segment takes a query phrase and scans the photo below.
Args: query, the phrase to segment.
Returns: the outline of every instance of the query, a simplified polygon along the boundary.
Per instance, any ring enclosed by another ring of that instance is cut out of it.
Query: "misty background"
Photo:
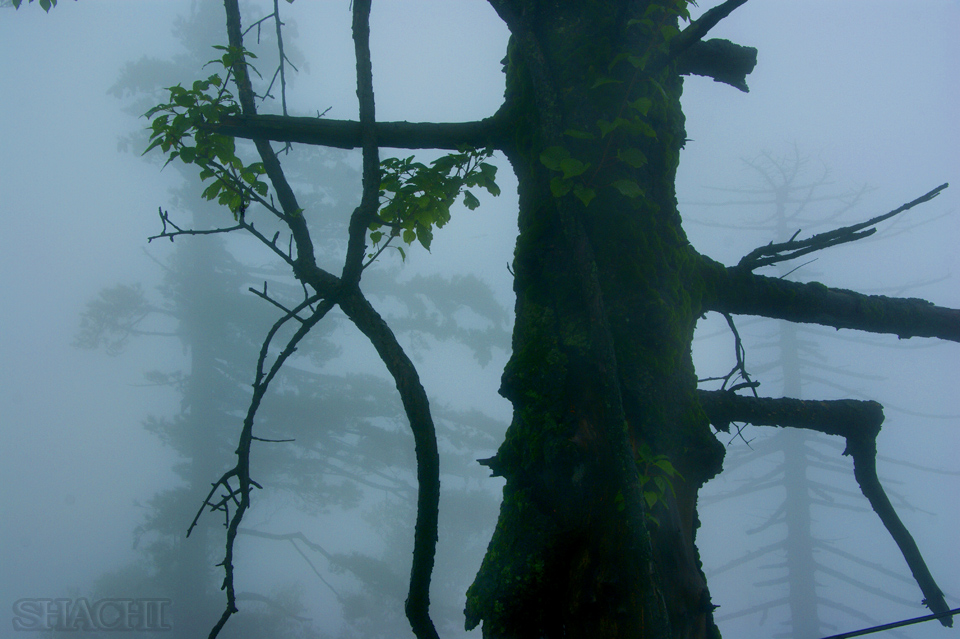
[[[173,164],[161,172],[156,153],[141,158],[146,120],[136,116],[166,97],[155,88],[212,74],[200,67],[225,40],[220,3],[164,0],[129,3],[64,0],[47,15],[37,5],[0,9],[0,274],[0,483],[0,636],[11,634],[12,604],[23,597],[135,597],[132,584],[158,566],[136,570],[164,540],[183,535],[210,484],[229,466],[246,393],[253,378],[257,343],[275,318],[275,309],[246,290],[268,279],[281,296],[289,283],[266,250],[243,238],[146,241],[161,231],[158,206],[186,225],[229,225],[230,213],[196,202],[199,191]],[[688,235],[698,250],[729,265],[760,244],[828,230],[885,213],[945,182],[954,183],[940,197],[895,219],[866,241],[827,250],[788,277],[873,293],[916,297],[959,308],[960,126],[957,121],[960,1],[751,0],[710,33],[760,50],[747,95],[705,78],[687,77],[683,96],[689,141],[681,159],[678,194]],[[397,634],[408,633],[401,611],[412,543],[409,465],[413,447],[385,372],[369,345],[333,318],[265,409],[263,437],[296,433],[297,445],[262,444],[255,450],[253,476],[265,483],[243,525],[270,536],[298,531],[340,562],[306,546],[252,535],[238,545],[238,586],[289,606],[283,613],[259,600],[240,601],[262,624],[274,619],[291,636],[369,636],[397,620]],[[444,494],[435,595],[443,637],[463,630],[456,614],[494,526],[500,486],[472,461],[493,454],[510,419],[510,406],[496,392],[509,347],[513,300],[509,271],[516,233],[515,180],[500,157],[500,198],[482,197],[479,210],[456,209],[428,252],[412,247],[405,262],[389,252],[368,275],[375,305],[396,322],[402,345],[411,350],[441,426]],[[960,369],[957,344],[800,327],[800,362],[792,373],[780,363],[784,345],[779,323],[740,318],[737,323],[760,395],[800,394],[807,399],[864,398],[884,403],[886,419],[879,441],[879,474],[952,606],[960,606]],[[507,31],[490,7],[480,0],[379,0],[370,17],[378,120],[466,121],[491,115],[501,103]],[[750,556],[787,538],[779,511],[787,492],[777,474],[784,455],[772,429],[746,428],[740,437],[718,434],[728,446],[727,471],[703,490],[699,542],[724,636],[772,637],[789,630],[785,600],[789,590],[782,550]],[[821,631],[841,632],[927,613],[900,553],[854,483],[849,461],[828,437],[803,442],[815,550]],[[287,77],[290,113],[356,119],[353,48],[347,0],[302,1],[281,6],[287,52],[300,71]],[[216,408],[224,421],[209,455],[185,456],[181,417],[198,346],[183,315],[191,300],[219,300],[195,325],[223,343],[216,360],[237,408]],[[290,158],[299,187],[314,200],[333,241],[359,196],[358,155],[298,149]],[[129,338],[116,355],[75,346],[89,303],[119,284],[139,290],[154,312],[138,329],[157,334]],[[694,351],[700,377],[724,375],[734,364],[733,340],[721,317],[705,318]],[[214,598],[222,574],[211,569],[222,551],[221,514],[203,515]],[[266,77],[276,65],[271,23],[246,39]],[[395,587],[361,577],[359,556],[380,560],[367,566],[380,578],[388,566],[400,577],[400,600],[374,596]],[[902,629],[902,637],[948,637],[958,632],[931,622]],[[356,426],[356,438],[322,439],[315,422]],[[345,480],[351,463],[368,463],[375,487]],[[343,455],[338,480],[307,447]],[[774,188],[792,174],[794,183],[778,221]],[[245,24],[271,12],[273,3],[249,2]],[[373,626],[370,600],[398,608]],[[335,398],[363,398],[363,409],[331,410]],[[191,297],[184,292],[205,273],[219,276]],[[227,625],[228,636],[241,636],[242,614]],[[299,479],[311,471],[325,476],[315,484]],[[340,246],[323,245],[337,264]],[[177,514],[158,524],[157,512]],[[701,2],[696,15],[718,2]]]

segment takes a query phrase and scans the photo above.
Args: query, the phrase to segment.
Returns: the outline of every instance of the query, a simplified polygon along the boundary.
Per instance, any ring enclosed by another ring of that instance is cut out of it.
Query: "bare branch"
[[[743,269],[751,270],[788,260],[836,245],[851,242],[876,233],[875,225],[923,203],[930,201],[948,187],[948,183],[944,183],[918,198],[901,206],[894,210],[866,221],[815,235],[805,240],[795,241],[796,235],[787,242],[768,245],[755,249],[741,259],[737,266]]]
[[[218,133],[239,138],[267,140],[325,146],[346,149],[354,149],[362,146],[361,126],[359,122],[308,117],[245,115],[225,118],[210,128]],[[448,123],[379,122],[374,126],[379,146],[386,148],[457,150],[462,147],[484,148],[488,147],[502,149],[506,143],[506,118],[500,114],[476,122]]]
[[[960,310],[936,306],[927,300],[915,298],[896,298],[878,295],[867,295],[844,289],[831,288],[817,282],[800,283],[754,274],[738,267],[728,268],[706,257],[701,258],[701,270],[712,296],[704,300],[704,309],[735,314],[755,315],[797,322],[896,335],[900,338],[931,337],[960,342]]]

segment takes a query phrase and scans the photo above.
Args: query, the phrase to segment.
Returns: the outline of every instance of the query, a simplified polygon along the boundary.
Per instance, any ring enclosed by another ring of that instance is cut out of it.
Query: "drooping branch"
[[[863,493],[900,549],[916,581],[924,595],[924,602],[935,614],[949,611],[942,592],[933,578],[914,540],[898,516],[880,484],[876,470],[876,440],[884,418],[882,406],[877,401],[841,400],[821,401],[784,398],[762,398],[739,396],[728,391],[698,391],[698,397],[712,424],[721,430],[729,430],[730,422],[744,422],[762,426],[795,427],[844,437],[847,445],[844,453],[853,456],[855,478]],[[952,627],[952,617],[942,617],[941,624]]]
[[[419,489],[417,503],[417,517],[414,535],[414,550],[409,591],[405,609],[415,635],[420,639],[439,637],[428,614],[429,600],[429,585],[434,564],[437,539],[440,489],[439,474],[439,457],[434,425],[427,396],[414,365],[397,341],[393,333],[382,318],[358,290],[354,288],[339,300],[340,307],[373,345],[395,381],[414,436]]]
[[[880,483],[876,469],[876,457],[877,451],[875,438],[848,438],[845,454],[849,454],[853,457],[855,478],[865,496],[900,549],[925,598],[923,603],[934,613],[941,614],[950,611],[942,592],[930,572],[914,539],[900,519]],[[952,615],[940,618],[941,625],[952,628]]]
[[[362,146],[361,122],[307,117],[288,117],[273,115],[245,115],[225,118],[209,128],[221,134],[238,138],[267,140],[315,145],[346,149],[354,149]],[[456,150],[463,147],[503,149],[506,138],[507,121],[505,116],[497,115],[479,121],[458,123],[377,122],[374,127],[379,146],[387,148]]]
[[[927,300],[916,298],[897,298],[878,295],[868,295],[848,290],[828,287],[820,283],[801,283],[753,274],[737,267],[726,267],[704,256],[701,262],[701,272],[707,285],[707,294],[704,300],[704,309],[735,314],[754,315],[797,322],[896,335],[900,338],[931,337],[960,342],[960,310],[937,306]]]
[[[215,510],[223,509],[226,515],[227,526],[226,547],[223,563],[224,577],[222,589],[227,592],[227,604],[221,616],[209,634],[210,639],[215,638],[232,615],[237,612],[233,558],[238,528],[250,504],[251,485],[259,486],[250,478],[250,457],[255,416],[270,384],[285,362],[295,351],[299,343],[334,305],[328,301],[323,302],[308,319],[301,321],[301,326],[290,339],[267,372],[264,368],[271,340],[283,325],[317,299],[305,301],[274,324],[263,342],[258,362],[253,396],[248,407],[236,452],[237,462],[234,468],[228,472],[214,485],[214,489],[221,485],[228,489],[228,497],[236,503],[232,517],[227,509],[226,501],[220,505],[210,504],[209,496],[203,505]],[[237,491],[232,491],[227,481],[234,476],[239,484]],[[190,530],[197,524],[198,514],[191,525]]]

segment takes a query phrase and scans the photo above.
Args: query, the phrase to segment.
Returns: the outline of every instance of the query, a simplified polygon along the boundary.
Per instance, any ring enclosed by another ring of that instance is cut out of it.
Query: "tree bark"
[[[520,180],[519,234],[514,264],[517,301],[513,353],[504,373],[501,391],[514,405],[514,417],[503,445],[487,466],[507,480],[499,523],[467,602],[467,628],[482,622],[485,637],[712,637],[717,633],[696,547],[696,496],[701,485],[720,470],[723,453],[699,404],[690,350],[696,320],[703,311],[699,257],[686,240],[677,211],[673,180],[685,134],[680,106],[681,79],[660,37],[663,27],[677,24],[676,16],[646,2],[560,4],[491,2],[512,30],[505,109],[514,127],[505,150]],[[637,460],[644,448],[667,457],[680,474],[667,494],[648,510],[643,504]],[[558,196],[565,178],[586,163],[590,167],[567,184],[595,195],[587,204],[572,192]],[[549,156],[559,146],[581,165],[568,162],[566,171],[548,168]],[[648,58],[643,69],[624,59],[605,70],[623,52]],[[620,118],[630,121],[604,134],[603,127]],[[627,24],[652,15],[653,28]],[[647,106],[642,112],[626,113],[628,103]]]

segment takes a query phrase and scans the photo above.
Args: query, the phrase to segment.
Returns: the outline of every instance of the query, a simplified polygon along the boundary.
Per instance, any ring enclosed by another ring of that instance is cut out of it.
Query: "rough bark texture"
[[[507,481],[499,523],[479,574],[467,597],[467,626],[481,622],[488,637],[707,637],[715,634],[711,605],[695,545],[697,490],[720,469],[723,453],[698,402],[690,346],[702,298],[695,254],[681,228],[674,190],[675,171],[685,135],[680,107],[681,79],[673,64],[657,58],[659,27],[676,23],[676,17],[654,10],[655,29],[626,24],[645,15],[647,2],[591,3],[493,3],[514,34],[508,61],[507,103],[515,129],[507,152],[520,180],[519,236],[514,265],[517,304],[513,355],[504,373],[501,393],[514,404],[514,418],[502,448],[487,464]],[[644,514],[635,457],[641,443],[669,458],[683,477],[673,481],[673,493],[654,507],[655,525]],[[550,181],[563,175],[541,161],[541,154],[558,145],[568,150],[571,157],[590,166],[577,183],[596,194],[588,206],[571,194],[557,198]],[[597,124],[627,117],[626,103],[646,99],[651,107],[639,118],[653,129],[624,125],[604,136]],[[652,55],[642,70],[623,60],[608,71],[608,63],[623,52]],[[623,162],[631,149],[641,151],[646,162]],[[590,132],[593,140],[563,134],[568,130]],[[636,184],[638,191],[616,188],[620,180]]]

